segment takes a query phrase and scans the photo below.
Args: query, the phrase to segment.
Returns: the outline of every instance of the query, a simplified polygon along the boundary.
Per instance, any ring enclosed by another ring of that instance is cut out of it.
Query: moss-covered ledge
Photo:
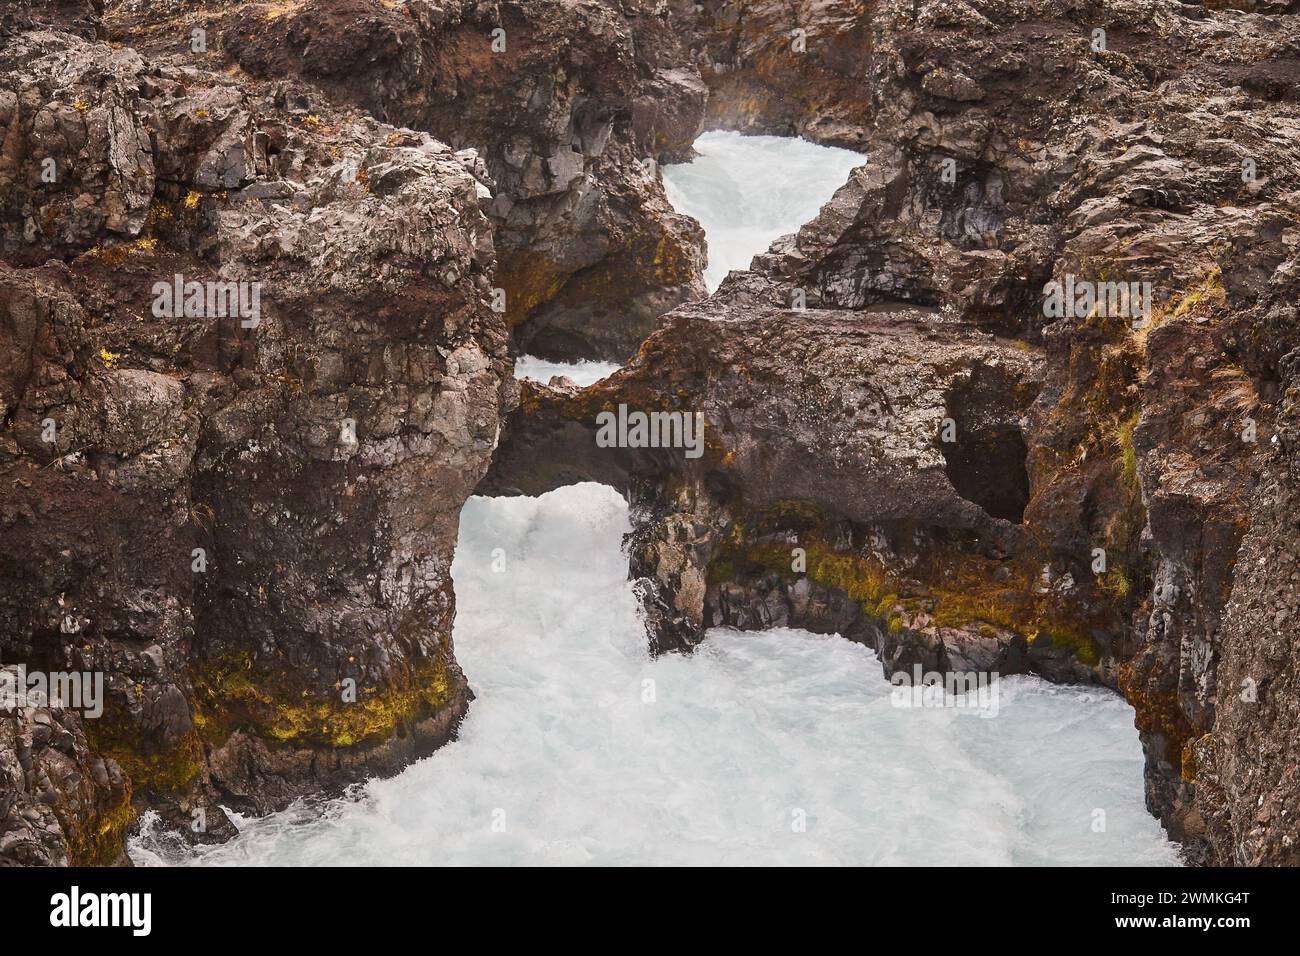
[[[1002,666],[1039,673],[1051,679],[1091,680],[1114,686],[1116,669],[1109,637],[1122,630],[1124,609],[1106,576],[1063,591],[1043,585],[1041,563],[1024,556],[992,559],[937,528],[927,535],[927,546],[913,551],[870,546],[871,532],[829,517],[817,502],[784,499],[738,517],[713,553],[706,572],[712,623],[727,623],[727,604],[748,591],[742,602],[756,606],[777,591],[789,606],[839,608],[836,621],[819,621],[806,615],[797,623],[817,629],[843,628],[845,602],[853,607],[862,631],[852,636],[875,644],[885,658],[909,644],[932,649],[941,644],[950,652],[963,643],[1000,647]],[[796,586],[805,579],[820,596],[813,600],[793,597]],[[1016,663],[1016,651],[1023,652],[1023,662]]]
[[[257,668],[248,656],[224,659],[193,675],[195,698],[195,723],[205,743],[220,744],[236,731],[245,731],[273,744],[312,747],[349,748],[374,744],[390,738],[403,727],[433,716],[449,705],[455,696],[447,662],[440,655],[402,671],[388,688],[358,683],[355,702],[345,700],[343,678],[339,680],[332,695],[298,685],[289,675]]]

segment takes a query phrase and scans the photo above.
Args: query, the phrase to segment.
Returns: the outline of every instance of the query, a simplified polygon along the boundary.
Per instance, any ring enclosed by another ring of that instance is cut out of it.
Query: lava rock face
[[[812,222],[755,262],[776,284],[775,303],[799,294],[811,305],[848,309],[897,300],[934,305],[975,325],[1043,345],[1045,385],[1023,421],[1031,493],[1023,523],[1040,548],[1050,587],[1109,601],[1121,625],[1085,628],[1099,679],[1122,690],[1133,704],[1147,756],[1148,802],[1194,862],[1295,862],[1300,794],[1292,784],[1298,745],[1284,703],[1297,689],[1264,664],[1238,616],[1289,614],[1284,595],[1266,606],[1240,579],[1248,553],[1289,554],[1294,531],[1241,547],[1243,535],[1261,519],[1277,530],[1277,503],[1289,493],[1274,461],[1285,433],[1276,427],[1280,400],[1294,384],[1289,357],[1296,346],[1298,188],[1296,51],[1300,28],[1293,6],[1216,5],[1214,11],[1176,3],[1089,3],[1063,17],[1054,3],[877,4],[871,15],[873,120],[865,164]],[[1045,283],[1069,278],[1152,283],[1154,306],[1141,326],[1102,312],[1055,318],[1043,314]],[[1247,704],[1238,687],[1248,672],[1268,676],[1270,691]],[[1256,496],[1262,473],[1278,475],[1269,497]],[[1236,747],[1219,742],[1230,726]]]
[[[477,155],[327,104],[316,91],[288,80],[268,87],[194,66],[184,55],[158,59],[65,32],[32,29],[9,34],[0,53],[0,187],[4,257],[0,278],[0,660],[41,672],[103,674],[102,716],[29,702],[0,712],[0,861],[115,862],[136,809],[155,808],[202,840],[229,834],[218,804],[265,812],[300,795],[393,771],[447,740],[465,709],[469,691],[452,652],[453,593],[449,574],[461,506],[489,464],[501,413],[515,398],[503,318],[491,309],[492,225],[483,210],[491,188]]]
[[[652,646],[659,651],[692,646],[710,625],[752,628],[791,626],[842,634],[876,647],[889,674],[909,669],[1033,672],[1058,680],[1103,680],[1121,622],[1106,593],[1051,574],[1036,533],[1022,524],[1030,489],[1022,424],[1042,387],[1039,355],[927,309],[884,307],[858,312],[776,310],[761,300],[772,293],[759,277],[749,276],[703,304],[674,311],[628,367],[588,389],[528,383],[482,491],[536,494],[561,484],[592,479],[621,487],[633,502],[632,572],[645,601]],[[703,415],[704,452],[695,460],[680,448],[601,448],[595,440],[597,415],[618,408]]]
[[[1237,555],[1232,594],[1221,615],[1221,658],[1215,671],[1215,719],[1212,730],[1190,744],[1196,810],[1204,823],[1209,862],[1225,865],[1295,865],[1300,862],[1294,822],[1296,793],[1300,788],[1300,759],[1295,742],[1300,738],[1300,709],[1293,681],[1300,654],[1293,621],[1300,598],[1300,541],[1295,520],[1300,500],[1295,455],[1300,442],[1296,429],[1295,388],[1291,388],[1281,406],[1277,425],[1286,452],[1270,462],[1259,478],[1248,530]]]
[[[134,818],[130,785],[115,761],[96,755],[89,744],[79,713],[44,700],[24,700],[25,706],[0,708],[0,865],[66,865],[71,862],[100,865],[116,865],[126,862],[122,844],[124,831]],[[0,677],[11,689],[24,679],[16,667],[6,667]]]
[[[702,234],[694,220],[673,211],[663,192],[657,164],[687,156],[701,125],[707,91],[664,11],[648,0],[581,4],[569,0],[409,2],[400,5],[373,0],[320,0],[310,3],[240,4],[238,9],[192,12],[184,4],[123,3],[108,20],[116,36],[143,49],[177,50],[194,29],[204,29],[213,58],[259,77],[302,76],[339,102],[352,103],[388,122],[430,132],[456,148],[475,148],[495,184],[493,201],[485,208],[496,228],[499,300],[520,347],[545,358],[626,360],[669,308],[704,296]]]
[[[834,631],[876,647],[886,670],[1035,672],[1117,688],[1132,703],[1145,752],[1147,801],[1193,863],[1300,863],[1300,748],[1296,648],[1296,397],[1300,388],[1300,10],[1294,0],[906,0],[803,2],[364,0],[193,5],[174,0],[6,4],[0,29],[0,666],[104,675],[103,715],[50,698],[0,709],[0,863],[118,862],[135,813],[151,807],[201,840],[230,834],[218,803],[256,812],[400,766],[448,739],[470,696],[451,649],[451,560],[460,508],[470,491],[535,494],[580,479],[614,484],[632,501],[631,566],[654,650],[690,649],[713,624]],[[686,158],[701,126],[814,137],[867,155],[819,215],[703,300],[699,227],[667,206],[655,163]],[[510,381],[509,339],[554,359],[633,357],[621,372],[588,389]],[[1047,308],[1048,284],[1131,287],[1144,303],[1138,316],[1111,307]],[[682,440],[609,443],[603,417],[656,414]]]
[[[652,639],[659,648],[689,645],[708,624],[794,624],[865,639],[880,648],[887,672],[910,661],[942,669],[1031,670],[1057,680],[1092,680],[1120,690],[1133,705],[1147,760],[1147,802],[1194,863],[1295,863],[1300,831],[1292,614],[1295,541],[1287,405],[1295,388],[1300,231],[1300,118],[1296,4],[1211,4],[1118,0],[1070,5],[1013,0],[798,7],[735,3],[673,8],[701,61],[729,65],[710,74],[709,124],[774,132],[801,130],[833,142],[859,142],[868,157],[815,219],[731,276],[710,300],[675,311],[624,373],[586,390],[528,387],[489,482],[501,490],[527,486],[513,445],[556,460],[534,466],[533,490],[580,475],[623,484],[634,503],[633,574],[642,578]],[[719,447],[695,465],[675,453],[578,448],[598,412],[618,406],[702,410]],[[803,94],[831,83],[830,36],[854,32],[869,104],[818,110]],[[1105,306],[1053,312],[1045,302],[1050,283],[1138,283],[1150,297],[1140,316]],[[822,54],[795,67],[789,29],[825,17]],[[856,420],[818,396],[859,391],[890,413]],[[846,124],[851,112],[867,131],[860,140],[800,123],[814,113]],[[911,409],[898,398],[904,381],[944,393]],[[875,426],[893,437],[883,445],[862,444]],[[945,416],[957,426],[950,442],[937,426]],[[910,344],[901,356],[888,343],[906,335]],[[953,355],[926,344],[946,335]],[[997,381],[981,371],[996,357]]]
[[[873,113],[871,84],[867,80],[867,68],[872,56],[871,4],[863,0],[703,0],[670,0],[675,22],[688,41],[699,72],[708,89],[706,125],[717,128],[776,135],[797,135],[828,145],[864,150]]]
[[[1043,346],[1043,388],[1023,420],[1030,488],[1023,524],[1040,549],[1047,584],[1092,605],[1108,597],[1118,625],[1076,628],[1075,648],[1132,701],[1147,756],[1148,802],[1194,862],[1295,862],[1300,794],[1292,785],[1298,744],[1281,702],[1297,689],[1271,668],[1269,702],[1239,700],[1240,675],[1266,672],[1236,615],[1285,613],[1285,596],[1262,611],[1261,595],[1240,592],[1244,556],[1290,552],[1294,531],[1238,549],[1256,520],[1275,521],[1286,480],[1265,500],[1255,495],[1261,474],[1276,474],[1278,403],[1293,385],[1289,356],[1296,347],[1298,191],[1296,51],[1300,28],[1292,3],[1260,13],[1158,3],[1082,3],[1064,18],[1054,3],[877,4],[871,15],[873,121],[864,164],[814,221],[755,261],[777,287],[770,300],[844,309],[900,300],[937,306],[962,320]],[[1045,284],[1070,278],[1152,283],[1154,304],[1141,326],[1101,311],[1055,318],[1043,313]],[[1251,744],[1221,746],[1220,725],[1236,727],[1234,740]],[[1202,774],[1220,785],[1197,787]]]

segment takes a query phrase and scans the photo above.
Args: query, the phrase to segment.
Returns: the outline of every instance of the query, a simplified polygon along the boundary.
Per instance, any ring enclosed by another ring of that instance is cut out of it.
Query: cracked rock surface
[[[939,669],[1035,673],[1114,686],[1132,703],[1146,756],[1147,803],[1193,863],[1297,863],[1298,826],[1291,584],[1296,528],[1284,524],[1293,485],[1288,436],[1295,364],[1300,169],[1296,5],[1115,0],[1070,5],[1009,0],[879,3],[855,14],[849,4],[724,3],[677,11],[701,61],[727,65],[709,80],[711,123],[860,144],[868,158],[816,217],[726,280],[710,299],[674,311],[624,372],[586,390],[527,386],[488,481],[499,489],[547,487],[585,475],[627,487],[636,519],[632,553],[656,647],[688,646],[711,623],[835,630],[880,648],[887,673],[917,661]],[[678,450],[598,458],[576,453],[598,410],[618,406],[704,411],[710,453],[693,465]],[[1151,283],[1151,306],[1143,322],[1102,308],[1050,316],[1043,307],[1048,282]],[[831,88],[844,16],[852,16],[868,103],[818,111],[786,87]],[[797,61],[778,23],[805,25],[808,60]],[[860,138],[810,121],[814,113],[832,124],[860,123]],[[946,402],[925,398],[929,382],[945,382]],[[935,425],[947,416],[957,426],[950,442]],[[530,486],[522,477],[521,451],[531,452]],[[913,408],[886,384],[897,374]],[[980,331],[996,337],[972,351]]]
[[[0,762],[17,785],[0,806],[0,855],[17,862],[94,862],[121,858],[121,836],[139,809],[155,808],[188,831],[194,810],[207,812],[206,840],[229,833],[218,804],[265,812],[301,795],[394,771],[449,738],[470,696],[450,644],[454,601],[449,573],[460,508],[489,463],[502,407],[514,400],[505,323],[489,306],[495,258],[486,204],[492,186],[475,154],[330,104],[292,80],[267,86],[65,32],[36,29],[9,34],[0,53],[4,263],[0,268],[0,578],[0,658],[49,672],[99,672],[106,682],[103,716],[76,721],[38,711],[1,716]],[[177,281],[233,287],[231,308],[158,304]],[[102,816],[108,838],[85,838]]]
[[[107,21],[114,35],[141,49],[175,54],[194,28],[205,30],[209,61],[262,77],[299,76],[338,102],[354,104],[385,121],[429,132],[455,147],[474,149],[495,185],[486,212],[493,223],[506,318],[521,348],[546,358],[625,360],[670,307],[704,296],[702,235],[695,221],[672,210],[665,196],[656,164],[686,157],[702,123],[706,89],[666,10],[649,0],[593,3],[568,0],[455,0],[451,2],[355,0],[221,5],[196,12],[187,4],[130,0],[114,6]]]
[[[207,809],[206,840],[230,835],[217,803],[259,812],[401,766],[447,740],[471,696],[453,655],[450,566],[461,505],[471,492],[535,494],[579,479],[612,483],[632,502],[631,568],[655,652],[690,649],[711,625],[804,627],[866,642],[894,669],[1022,672],[1113,687],[1132,703],[1146,758],[1146,800],[1192,863],[1300,863],[1294,516],[1300,229],[1300,11],[1290,0],[883,0],[875,2],[355,0],[191,5],[174,0],[6,4],[0,33],[0,665],[105,674],[104,717],[41,705],[0,712],[0,862],[116,862],[135,814],[154,808],[179,827]],[[867,155],[819,214],[704,298],[699,226],[668,207],[654,164],[685,158],[701,126],[802,135]],[[618,409],[702,417],[701,450],[598,447],[596,415]],[[1143,321],[1098,308],[1048,315],[1043,295],[1049,282],[1150,284]],[[523,349],[547,358],[628,360],[621,372],[589,388],[512,382],[510,353]],[[236,314],[155,308],[158,284],[177,278],[233,287]]]

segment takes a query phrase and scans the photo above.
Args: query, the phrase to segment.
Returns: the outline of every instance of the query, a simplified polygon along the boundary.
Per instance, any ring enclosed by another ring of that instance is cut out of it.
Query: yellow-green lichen
[[[452,701],[453,691],[445,662],[438,657],[412,670],[391,688],[358,687],[356,702],[345,701],[341,682],[332,695],[285,685],[272,675],[258,672],[246,658],[224,661],[194,679],[199,715],[196,721],[206,739],[219,741],[238,728],[276,743],[348,747],[389,738],[402,723],[431,716]]]
[[[183,735],[175,747],[159,752],[147,752],[140,747],[141,731],[134,725],[100,720],[93,727],[88,724],[87,735],[97,752],[116,761],[130,782],[135,792],[174,792],[182,790],[201,772],[203,764],[202,742],[195,731]]]
[[[1079,629],[1060,622],[1055,622],[1033,634],[1034,642],[1045,637],[1053,646],[1067,649],[1081,662],[1091,667],[1096,666],[1100,661],[1100,651],[1091,637]]]
[[[1180,776],[1183,781],[1189,784],[1195,784],[1197,776],[1196,769],[1196,761],[1192,738],[1183,743],[1180,754]]]
[[[931,626],[956,629],[975,628],[982,636],[995,637],[1001,629],[1021,634],[1031,641],[1043,637],[1054,645],[1066,649],[1087,666],[1097,666],[1102,655],[1082,610],[1065,604],[1056,596],[1039,593],[1032,568],[966,554],[935,552],[930,564],[911,568],[905,580],[873,557],[837,551],[810,534],[797,545],[805,550],[805,577],[858,603],[864,613],[896,636],[910,626]],[[791,548],[769,542],[745,543],[743,534],[727,543],[709,566],[708,575],[711,584],[734,579],[737,574],[756,568],[779,572],[788,581],[802,576],[791,569]]]
[[[1120,452],[1120,478],[1125,488],[1137,493],[1139,489],[1139,483],[1134,442],[1134,432],[1141,414],[1136,412],[1118,424],[1115,431],[1115,440]]]
[[[1117,687],[1134,709],[1134,721],[1137,728],[1145,733],[1162,737],[1165,742],[1165,758],[1170,764],[1181,767],[1184,743],[1200,735],[1180,705],[1176,690],[1152,690],[1150,684],[1152,676],[1149,672],[1150,664],[1140,664],[1141,658],[1120,667],[1117,673]]]
[[[136,819],[136,813],[132,805],[131,789],[128,783],[118,803],[106,809],[92,814],[75,822],[68,838],[68,864],[73,867],[114,865],[120,861],[124,851],[124,841],[126,832]]]

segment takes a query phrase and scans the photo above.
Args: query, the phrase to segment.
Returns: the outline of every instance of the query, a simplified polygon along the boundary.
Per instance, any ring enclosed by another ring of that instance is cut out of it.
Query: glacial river
[[[629,517],[624,499],[604,485],[577,485],[537,498],[471,498],[463,512],[453,572],[457,594],[456,653],[477,695],[456,741],[392,779],[372,781],[343,799],[307,802],[263,819],[236,819],[241,834],[227,845],[194,849],[151,824],[130,845],[135,863],[268,864],[939,864],[1176,864],[1175,850],[1143,807],[1142,756],[1129,705],[1112,693],[1015,676],[996,684],[996,712],[897,706],[874,652],[845,640],[786,629],[751,634],[715,628],[693,656],[649,657],[621,546]],[[702,219],[711,245],[711,286],[774,238],[808,219],[862,158],[795,140],[708,133],[698,144],[702,159],[664,172],[674,204]],[[524,358],[519,373],[544,379],[559,371],[590,382],[615,368],[590,362],[576,369]]]

